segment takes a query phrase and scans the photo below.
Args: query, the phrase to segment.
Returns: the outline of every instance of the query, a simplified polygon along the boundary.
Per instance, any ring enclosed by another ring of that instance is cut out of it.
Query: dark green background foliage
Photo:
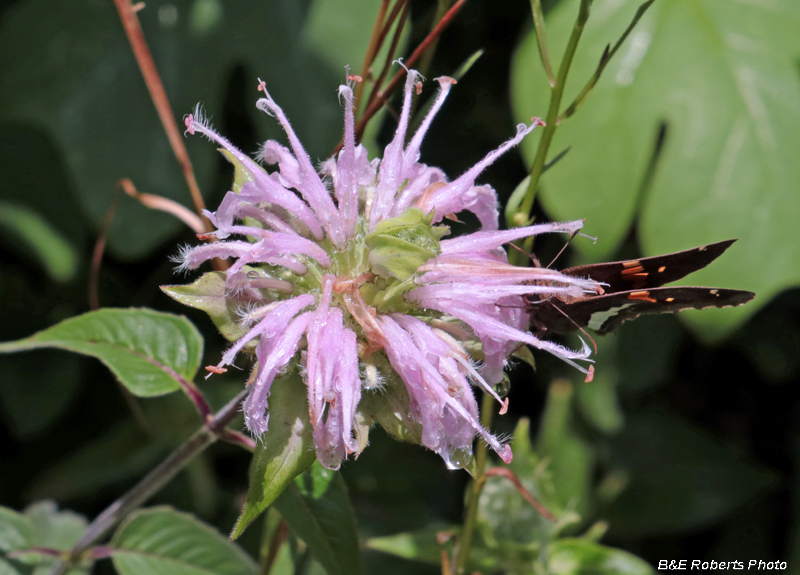
[[[544,176],[535,209],[538,220],[587,218],[585,231],[600,238],[595,244],[579,237],[556,267],[582,261],[653,255],[735,237],[741,241],[688,282],[757,291],[758,299],[744,308],[640,319],[598,342],[597,375],[590,385],[556,361],[537,353],[537,373],[522,363],[512,373],[510,414],[495,419],[495,428],[511,433],[522,416],[531,418],[532,440],[516,437],[517,471],[552,506],[581,516],[550,550],[550,571],[560,573],[556,559],[579,553],[607,571],[605,549],[579,536],[597,520],[609,522],[602,543],[623,548],[654,564],[660,559],[784,559],[800,573],[800,290],[800,8],[794,0],[766,4],[710,0],[657,0],[607,70],[586,104],[557,131],[550,157],[568,147],[566,157]],[[131,178],[139,190],[191,202],[110,0],[22,0],[1,5],[0,41],[0,342],[22,339],[87,310],[87,282],[91,249],[119,178]],[[66,549],[91,520],[202,423],[181,394],[145,399],[128,397],[100,361],[65,351],[76,347],[59,339],[51,348],[0,357],[0,505],[20,511],[39,500],[24,516],[0,509],[22,541]],[[266,138],[282,138],[275,122],[254,109],[258,76],[285,110],[313,158],[325,159],[340,137],[342,112],[335,97],[345,64],[359,68],[378,2],[367,0],[150,0],[139,16],[177,118],[201,101],[218,129],[249,154]],[[548,92],[531,31],[528,2],[470,0],[442,38],[427,76],[451,75],[477,50],[485,52],[453,90],[422,148],[422,160],[455,177],[512,134],[514,123],[547,113]],[[439,570],[373,550],[438,561],[432,538],[438,527],[460,523],[466,472],[449,472],[433,453],[372,431],[370,448],[332,479],[319,469],[291,486],[277,506],[280,512],[304,506],[323,514],[330,501],[316,499],[318,486],[335,501],[345,501],[348,487],[365,552],[364,572],[435,573]],[[122,197],[99,282],[102,306],[147,308],[186,315],[199,328],[206,345],[166,351],[189,379],[200,365],[215,364],[226,344],[206,315],[172,302],[157,286],[178,283],[167,257],[195,238],[179,222]],[[150,501],[191,513],[223,533],[230,532],[246,497],[250,454],[230,445],[214,445]],[[113,564],[120,573],[135,573],[149,552],[141,536],[177,532],[187,546],[220,547],[219,564],[185,565],[225,573],[255,572],[254,562],[190,516],[161,507],[133,515],[115,535]],[[533,554],[543,529],[504,482],[492,479],[480,510],[478,535],[484,546],[512,558]],[[566,88],[567,104],[591,73],[604,47],[625,30],[638,2],[596,0]],[[187,144],[208,206],[214,206],[228,188],[233,171],[208,142],[189,137]],[[482,175],[505,200],[524,177],[541,129],[519,151],[510,152]],[[328,543],[312,552],[330,571],[355,569],[325,522],[291,525],[294,533]],[[545,3],[551,53],[557,65],[578,8],[575,0]],[[201,386],[216,408],[240,391],[245,375],[234,370]],[[413,46],[427,33],[436,3],[415,0],[406,41]],[[257,559],[260,531],[275,522],[269,514],[242,535],[239,544]],[[543,262],[560,250],[562,239],[549,237],[535,246]],[[367,138],[385,144],[394,124],[388,113]],[[476,566],[486,570],[508,567],[476,553]],[[626,572],[640,573],[643,566],[625,554]],[[187,324],[174,325],[190,341],[201,341]],[[423,99],[434,93],[434,82],[427,81]],[[116,359],[93,354],[111,367]]]

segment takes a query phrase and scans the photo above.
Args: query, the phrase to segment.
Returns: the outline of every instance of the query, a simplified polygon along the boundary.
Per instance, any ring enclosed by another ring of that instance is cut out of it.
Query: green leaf
[[[73,404],[81,389],[82,361],[80,357],[55,351],[39,351],[32,354],[4,356],[0,360],[0,370],[3,374],[0,384],[0,402],[3,406],[2,415],[17,438],[30,439],[43,436],[57,424],[62,416]]]
[[[35,125],[54,138],[69,168],[76,194],[85,212],[99,225],[111,201],[115,182],[128,176],[140,191],[158,194],[190,206],[189,192],[152,103],[112,2],[76,0],[68,5],[58,0],[31,0],[10,11],[0,34],[0,121]],[[341,135],[341,112],[334,93],[344,62],[329,71],[298,42],[307,10],[295,0],[251,3],[216,0],[175,0],[169,3],[149,5],[137,14],[177,120],[202,101],[211,117],[218,116],[229,89],[232,70],[241,65],[251,91],[248,100],[252,117],[256,117],[256,78],[260,76],[289,118],[312,158],[324,158]],[[182,228],[182,224],[171,216],[146,209],[124,196],[109,235],[109,249],[127,257],[142,257]],[[196,136],[185,140],[202,190],[210,190],[216,170],[214,146]],[[266,136],[277,137],[282,133],[275,121],[260,116],[258,125],[266,127],[258,139],[243,145],[253,147]]]
[[[574,539],[570,538],[559,540],[551,544],[547,550],[547,573],[553,575],[654,575],[655,571],[647,562],[625,551],[605,546],[583,539]]]
[[[728,238],[741,238],[727,256],[683,283],[747,289],[758,292],[757,303],[731,310],[684,313],[681,318],[706,339],[720,338],[735,328],[779,291],[800,282],[800,256],[796,222],[800,216],[800,168],[795,152],[800,146],[800,89],[795,62],[800,52],[800,8],[794,0],[779,0],[769,3],[731,3],[718,0],[675,0],[654,3],[624,44],[579,112],[558,127],[551,150],[573,150],[543,178],[541,201],[554,220],[587,218],[586,231],[601,238],[596,245],[582,241],[574,245],[593,259],[609,258],[636,223],[645,255],[663,254]],[[606,44],[614,42],[631,19],[642,0],[627,0],[594,7],[573,62],[564,105],[568,105],[594,70]],[[531,32],[522,43],[514,63],[513,90],[516,114],[521,120],[546,109],[549,93]],[[547,30],[552,55],[562,53],[577,13],[577,0],[560,2],[549,14]],[[649,188],[641,199],[640,190],[661,122],[667,122],[666,140]],[[533,157],[536,141],[528,138],[522,146],[528,160]]]
[[[43,219],[56,236],[66,240],[67,246],[79,260],[85,252],[89,237],[86,220],[80,214],[80,209],[74,197],[61,155],[54,142],[44,134],[30,125],[15,123],[8,125],[0,125],[0,192],[6,205],[13,205],[30,211]],[[22,248],[19,252],[19,257],[32,257],[37,261],[41,261],[36,253],[21,240],[17,242],[15,237],[4,235],[16,251],[17,244]],[[61,262],[52,264],[70,269]],[[53,254],[48,245],[48,254]],[[92,230],[92,236],[97,232]]]
[[[277,409],[271,410],[268,429],[257,444],[250,470],[250,481],[247,500],[230,538],[235,539],[281,494],[294,478],[310,466],[316,458],[311,427],[308,417],[308,410],[305,385],[297,373],[293,373],[273,382],[268,405],[281,406]]]
[[[275,502],[275,507],[287,522],[295,535],[304,540],[313,555],[325,568],[329,575],[356,575],[361,572],[361,562],[354,513],[344,481],[339,474],[325,468],[316,460],[311,468],[296,478]]]
[[[115,567],[121,575],[142,575],[164,573],[175,575],[240,575],[255,574],[259,571],[253,560],[241,549],[211,527],[201,522],[191,515],[178,512],[168,507],[158,507],[133,513],[119,528],[111,540],[112,558]]]
[[[445,226],[432,226],[433,212],[427,215],[417,208],[409,208],[398,217],[381,220],[366,237],[365,242],[370,251],[369,260],[373,270],[384,278],[392,277],[405,280],[413,276],[419,267],[440,252],[439,239],[449,230]]]
[[[580,378],[576,378],[576,404],[587,421],[596,429],[606,434],[613,434],[619,431],[624,425],[624,416],[620,407],[617,392],[619,380],[618,358],[617,354],[618,342],[617,338],[598,338],[594,379],[589,383]],[[628,322],[632,324],[637,322]]]
[[[550,461],[548,467],[559,503],[563,508],[568,506],[583,515],[590,505],[590,489],[594,464],[594,456],[589,446],[578,434],[575,429],[571,410],[574,390],[571,384],[565,380],[555,380],[551,385],[536,447],[536,454],[543,458],[547,457]]]
[[[34,546],[63,550],[69,550],[83,535],[88,523],[85,517],[71,511],[59,511],[56,502],[47,500],[35,503],[25,509],[24,515],[29,518],[34,528]]]
[[[22,517],[11,511],[0,508],[0,553],[6,550],[39,547],[67,551],[77,542],[84,532],[87,525],[87,518],[70,511],[59,511],[54,501],[42,501],[33,504],[26,509]],[[0,559],[0,575],[19,574],[47,575],[51,572],[56,561],[55,557],[34,551],[20,556],[14,559]],[[86,562],[67,570],[67,575],[87,575],[91,565]],[[16,535],[15,547],[5,547],[9,540],[13,541]]]
[[[411,532],[399,533],[395,535],[369,538],[366,542],[367,548],[410,560],[418,561],[433,565],[441,565],[441,548],[437,542],[437,534],[441,532],[458,533],[462,527],[458,525],[431,525],[422,529]]]
[[[627,488],[601,514],[608,520],[615,535],[639,537],[681,532],[706,526],[725,517],[766,491],[776,480],[774,474],[757,466],[732,449],[705,433],[675,418],[653,412],[632,415],[623,431],[610,441],[612,468],[626,474],[629,479]]]
[[[369,0],[315,0],[310,7],[307,24],[304,30],[303,39],[314,53],[328,64],[331,69],[341,73],[346,65],[350,67],[350,73],[360,74],[362,62],[367,49],[372,29],[378,14],[379,4]],[[387,40],[375,60],[376,77],[386,59],[386,53],[391,40]],[[410,26],[406,25],[399,41],[397,53],[402,54],[410,33]]]
[[[30,519],[8,508],[0,507],[0,575],[26,575],[31,572],[31,567],[19,559],[8,559],[4,555],[10,551],[28,548],[34,544],[34,528]]]
[[[95,357],[103,362],[126,388],[136,395],[145,397],[166,394],[181,387],[173,374],[178,375],[189,381],[193,379],[199,367],[202,355],[203,340],[196,328],[184,317],[142,309],[102,309],[65,320],[54,326],[25,339],[0,344],[0,353],[4,353],[46,348],[57,348]]]
[[[438,533],[458,534],[461,528],[459,525],[431,524],[421,529],[410,532],[404,532],[388,536],[374,537],[367,540],[365,545],[369,549],[385,553],[406,559],[436,566],[441,566],[441,553],[442,549],[437,540]],[[475,572],[490,573],[511,568],[519,562],[519,553],[512,557],[507,557],[497,553],[497,550],[487,549],[479,537],[474,540],[467,572]],[[448,543],[445,548],[452,555],[452,544]],[[527,552],[528,564],[534,556]]]
[[[226,290],[225,285],[226,274],[222,272],[208,272],[191,284],[161,286],[162,291],[175,300],[190,307],[206,312],[222,335],[230,341],[236,341],[246,334],[248,329],[241,321],[238,311],[241,305],[248,303],[249,299]]]
[[[74,247],[36,211],[26,206],[4,202],[0,202],[0,231],[16,243],[21,243],[29,250],[33,252],[34,256],[43,267],[52,280],[59,282],[67,282],[74,277],[78,267],[78,256]]]
[[[684,334],[675,316],[663,315],[640,317],[635,321],[625,323],[619,332],[616,350],[616,362],[619,372],[619,385],[621,393],[642,393],[670,380],[670,376],[685,338]]]
[[[488,477],[479,501],[478,510],[479,527],[488,546],[497,549],[504,546],[507,550],[513,547],[534,551],[533,557],[550,542],[557,532],[556,525],[544,517],[524,499],[512,482],[503,477]],[[507,466],[515,473],[524,487],[541,503],[558,517],[563,514],[547,463],[542,461],[534,452],[530,442],[530,420],[522,417],[514,432],[512,446],[514,457],[512,463]]]

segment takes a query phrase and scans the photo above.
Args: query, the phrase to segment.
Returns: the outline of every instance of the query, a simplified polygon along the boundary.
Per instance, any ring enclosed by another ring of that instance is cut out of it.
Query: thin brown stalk
[[[371,34],[368,45],[361,68],[361,76],[365,81],[369,76],[369,71],[373,61],[379,50],[378,40],[384,19],[389,6],[390,0],[382,0]],[[356,86],[354,96],[355,106],[359,102],[364,89],[364,83],[362,82]]]
[[[405,66],[412,66],[452,21],[461,9],[467,0],[458,0],[413,52],[405,62]],[[397,73],[383,91],[379,92],[362,117],[358,122],[356,126],[356,137],[359,138],[362,136],[367,123],[388,100],[389,97],[400,83],[405,72],[404,70]],[[332,153],[333,156],[340,151],[344,143],[340,141]]]
[[[394,58],[404,27],[409,15],[410,9],[410,2],[406,0],[404,10],[395,30],[391,44],[387,53],[385,61],[381,73],[375,82],[373,88],[367,101],[367,110],[374,100],[390,69],[395,58]],[[397,2],[399,6],[403,2]]]
[[[270,573],[279,553],[280,549],[286,540],[289,532],[288,523],[283,519],[281,519],[270,542],[266,557],[265,557],[262,569],[262,573],[266,574]]]
[[[196,233],[199,234],[206,232],[203,220],[196,214],[181,204],[170,199],[158,195],[139,192],[130,179],[125,178],[119,181],[118,183],[126,194],[138,201],[147,208],[167,213],[179,219]]]
[[[515,473],[508,468],[500,467],[493,467],[487,471],[482,479],[483,480],[491,476],[502,477],[511,482],[522,496],[531,506],[535,508],[538,513],[553,523],[557,523],[557,518],[524,487]]]
[[[106,213],[97,239],[94,248],[90,266],[88,293],[89,306],[91,310],[96,310],[100,308],[99,295],[99,274],[103,259],[109,230],[119,204],[120,198],[119,194],[121,183],[117,182],[112,193],[112,201]]]
[[[458,0],[413,52],[405,62],[406,67],[414,66],[413,65],[436,39],[441,35],[444,30],[452,21],[461,9],[467,0]],[[400,83],[405,74],[404,70],[397,73],[384,90],[378,93],[375,99],[368,107],[364,115],[359,121],[356,126],[356,137],[360,138],[365,128],[367,121],[387,102],[389,97],[394,90]]]
[[[205,231],[209,232],[213,229],[210,223],[202,214],[201,210],[205,207],[189,156],[182,139],[181,134],[172,111],[164,88],[151,53],[144,37],[136,12],[139,5],[135,6],[128,0],[114,0],[121,21],[132,48],[135,57],[152,100],[167,136],[174,154],[180,165],[191,194],[196,212],[202,217],[204,223]]]

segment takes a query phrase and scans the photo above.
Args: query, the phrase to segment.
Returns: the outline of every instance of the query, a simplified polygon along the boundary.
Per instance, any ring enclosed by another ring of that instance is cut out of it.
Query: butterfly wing
[[[566,269],[561,272],[574,277],[590,278],[608,285],[603,287],[608,294],[631,290],[656,288],[680,279],[693,272],[705,267],[727,250],[736,240],[724,241],[670,254],[632,260],[585,265]]]
[[[606,334],[619,328],[624,322],[643,315],[679,312],[688,309],[703,309],[713,307],[721,308],[741,305],[753,299],[755,293],[747,291],[730,289],[699,287],[657,287],[647,290],[632,290],[591,297],[570,303],[566,303],[555,300],[544,301],[530,305],[531,323],[535,330],[557,333],[567,333],[577,330],[578,326],[591,328],[601,334]]]

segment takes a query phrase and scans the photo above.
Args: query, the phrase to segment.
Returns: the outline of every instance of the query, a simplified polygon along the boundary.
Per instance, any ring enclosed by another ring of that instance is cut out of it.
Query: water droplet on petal
[[[500,382],[494,385],[494,389],[500,398],[505,398],[508,394],[510,390],[511,384],[510,379],[507,374],[503,373],[503,378]]]
[[[464,447],[460,448],[456,448],[449,451],[444,459],[448,468],[452,470],[465,468],[471,462],[473,454],[471,447]]]

